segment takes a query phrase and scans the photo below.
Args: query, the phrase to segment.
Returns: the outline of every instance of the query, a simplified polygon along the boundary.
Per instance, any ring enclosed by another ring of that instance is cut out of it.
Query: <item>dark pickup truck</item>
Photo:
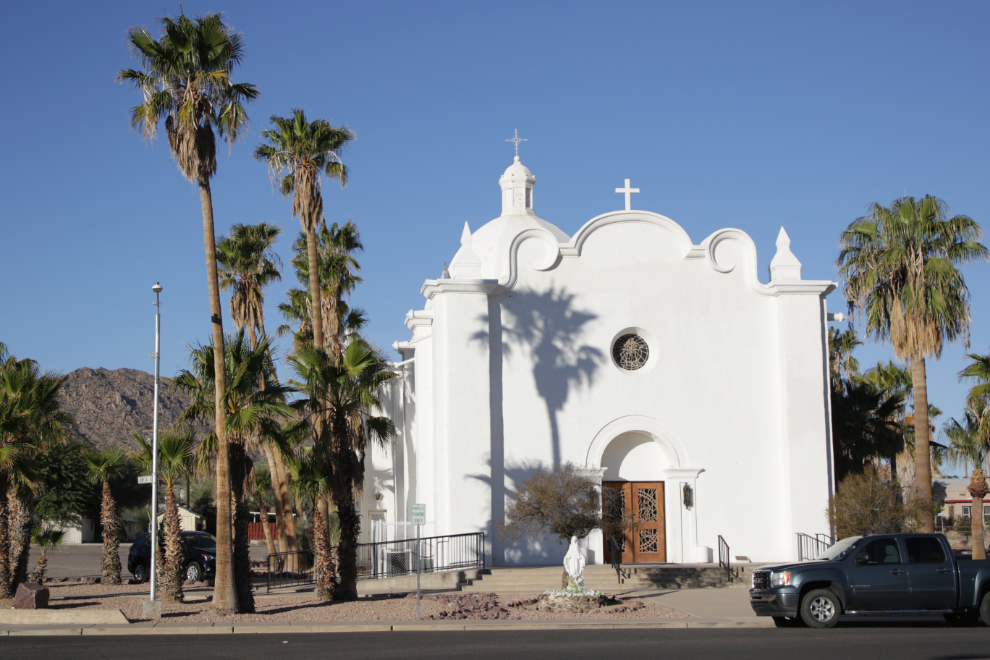
[[[838,542],[813,561],[762,567],[754,571],[749,602],[758,616],[772,616],[778,626],[806,625],[817,628],[828,628],[836,625],[841,614],[877,612],[940,612],[953,625],[975,625],[982,614],[984,622],[990,625],[990,561],[957,560],[943,534],[889,534],[846,538]]]

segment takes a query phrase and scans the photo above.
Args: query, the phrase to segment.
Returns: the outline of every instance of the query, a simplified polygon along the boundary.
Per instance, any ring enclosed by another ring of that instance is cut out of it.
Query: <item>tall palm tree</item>
[[[838,328],[829,328],[829,363],[832,380],[849,379],[858,373],[859,366],[857,360],[852,354],[856,347],[862,345],[856,334],[855,330],[851,328],[841,332]]]
[[[990,455],[990,446],[982,436],[980,427],[982,420],[972,409],[965,412],[963,422],[951,418],[942,428],[943,437],[947,440],[949,458],[955,462],[965,462],[974,464],[974,468],[968,490],[972,498],[972,559],[986,559],[986,550],[984,536],[984,511],[983,500],[990,491],[985,477],[984,468]]]
[[[383,389],[396,375],[387,369],[386,359],[361,339],[355,339],[346,346],[338,363],[330,352],[312,347],[305,347],[290,358],[290,363],[299,380],[293,383],[306,395],[292,404],[301,414],[310,418],[320,416],[327,420],[325,425],[313,425],[313,459],[328,476],[328,490],[337,508],[341,533],[338,554],[340,582],[334,598],[343,600],[357,599],[356,543],[360,529],[359,517],[355,509],[354,493],[363,483],[363,458],[369,440],[385,445],[394,437],[395,427],[388,418],[372,415],[372,411],[380,408],[380,396]]]
[[[190,427],[179,426],[159,433],[158,442],[158,478],[165,482],[165,505],[163,525],[164,547],[164,561],[152,570],[157,570],[161,585],[161,598],[168,602],[183,602],[184,598],[182,588],[184,560],[184,551],[175,490],[193,469],[193,449],[195,434]],[[133,434],[141,449],[137,459],[149,473],[153,468],[153,448],[137,434]],[[157,510],[153,516],[154,524],[158,525]]]
[[[229,235],[217,242],[218,261],[220,265],[220,286],[222,290],[231,290],[231,313],[233,322],[239,330],[247,329],[253,347],[257,346],[259,335],[263,341],[266,337],[263,305],[264,299],[263,288],[272,282],[280,280],[280,259],[273,249],[275,241],[282,231],[278,226],[262,222],[257,225],[234,225]],[[281,552],[297,550],[295,523],[291,515],[291,505],[286,478],[286,469],[280,452],[273,451],[270,443],[262,443],[277,500],[276,513]]]
[[[121,564],[119,556],[119,523],[117,506],[111,491],[110,482],[125,474],[128,463],[128,456],[121,448],[109,446],[99,450],[91,450],[84,453],[83,458],[90,478],[94,483],[102,484],[101,521],[103,526],[102,585],[120,585]]]
[[[256,347],[252,347],[243,330],[227,338],[225,345],[225,368],[227,388],[223,398],[223,419],[217,424],[212,403],[218,377],[213,365],[213,345],[199,345],[190,349],[191,369],[179,371],[171,386],[192,395],[193,400],[180,417],[181,422],[199,419],[212,424],[212,431],[200,446],[200,455],[210,455],[214,463],[222,462],[223,452],[217,439],[217,428],[225,428],[229,436],[227,455],[231,471],[231,490],[228,502],[236,513],[234,547],[235,583],[241,609],[245,612],[253,611],[253,597],[251,591],[248,529],[248,512],[245,501],[245,483],[249,472],[248,445],[259,438],[276,439],[280,437],[280,422],[292,416],[292,410],[285,402],[286,395],[294,391],[291,387],[279,385],[273,378],[273,367],[270,358],[270,339],[261,340]],[[217,493],[218,510],[221,495]]]
[[[270,492],[274,492],[271,475],[270,471],[259,471],[255,471],[255,489],[254,496],[257,502],[260,517],[262,524],[269,556],[277,553],[269,521],[269,512],[266,500],[266,494]],[[279,511],[277,503],[274,510]],[[278,530],[279,525],[275,524]]]
[[[65,442],[67,429],[74,424],[72,416],[60,410],[60,392],[67,378],[56,372],[42,372],[36,362],[11,356],[5,346],[0,346],[0,598],[11,597],[15,586],[27,578],[31,528],[38,481],[34,469],[34,457],[52,443]]]
[[[967,356],[971,362],[960,372],[959,377],[970,381],[972,386],[967,395],[968,406],[974,411],[979,420],[979,432],[983,442],[990,443],[990,355],[968,354]]]
[[[262,132],[262,139],[268,141],[255,149],[255,158],[266,163],[274,183],[276,180],[283,197],[293,195],[292,215],[300,220],[301,226],[308,239],[309,285],[312,310],[322,310],[320,283],[318,279],[316,238],[315,233],[317,225],[323,218],[323,202],[321,190],[321,176],[338,181],[343,188],[347,184],[348,171],[340,156],[356,135],[345,127],[334,127],[327,120],[317,119],[310,122],[302,109],[292,109],[291,117],[270,116],[274,128]],[[312,313],[314,340],[317,346],[323,346],[323,326],[321,314]]]
[[[979,225],[969,217],[960,215],[950,217],[946,203],[932,195],[919,200],[909,196],[896,200],[887,208],[876,203],[871,206],[869,214],[851,223],[841,236],[842,249],[837,261],[852,315],[862,315],[869,338],[890,342],[898,359],[911,361],[914,400],[916,489],[923,501],[932,502],[930,438],[925,360],[929,357],[939,358],[945,340],[961,339],[968,344],[969,294],[958,266],[987,258],[987,249],[978,242],[982,234]],[[933,517],[927,517],[920,531],[933,532]]]
[[[249,124],[244,104],[257,98],[260,91],[252,84],[231,82],[231,70],[242,61],[244,47],[242,37],[225,24],[222,15],[207,13],[193,20],[181,14],[176,19],[167,15],[158,21],[162,28],[160,37],[156,40],[147,29],[133,28],[127,31],[132,53],[144,70],[126,69],[118,72],[117,81],[134,83],[144,100],[131,110],[131,126],[142,131],[144,139],[153,140],[157,134],[159,122],[164,122],[170,150],[183,176],[198,185],[201,205],[215,364],[219,379],[216,384],[215,415],[222,418],[222,402],[225,389],[222,316],[217,276],[212,195],[210,181],[217,169],[215,131],[232,146]],[[217,515],[217,564],[213,611],[218,614],[237,613],[238,605],[233,583],[229,466],[224,458],[216,463]],[[221,456],[226,456],[226,431],[222,427],[217,430]]]

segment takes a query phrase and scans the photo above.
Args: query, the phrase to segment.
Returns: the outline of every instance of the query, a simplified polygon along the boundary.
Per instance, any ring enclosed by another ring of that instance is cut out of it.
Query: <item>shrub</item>
[[[499,521],[499,537],[517,542],[525,536],[538,536],[548,532],[557,535],[559,543],[567,542],[572,535],[583,539],[593,530],[601,527],[602,523],[596,481],[583,473],[571,463],[549,470],[539,469],[517,489],[516,498],[505,508],[505,519]]]
[[[926,503],[919,495],[911,495],[905,503],[899,483],[890,477],[888,471],[879,469],[872,465],[867,465],[862,473],[849,476],[840,483],[836,494],[830,499],[829,516],[832,528],[838,539],[868,534],[894,533],[917,530],[920,521],[935,514],[931,501]]]

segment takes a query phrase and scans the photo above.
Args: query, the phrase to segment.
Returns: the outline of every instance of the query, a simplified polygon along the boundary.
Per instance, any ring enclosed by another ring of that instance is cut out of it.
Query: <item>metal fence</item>
[[[359,579],[379,579],[414,574],[418,571],[425,573],[478,568],[485,568],[484,532],[464,534],[358,544],[357,566]]]
[[[314,557],[312,551],[297,551],[282,553],[270,554],[267,558],[267,590],[278,588],[309,585],[315,583]]]
[[[826,534],[816,534],[813,536],[801,533],[797,533],[798,555],[798,560],[802,561],[816,558],[834,544],[832,537]]]
[[[378,579],[415,574],[418,570],[424,573],[485,568],[485,533],[475,533],[357,544],[357,559],[358,579]],[[315,583],[313,553],[309,551],[269,554],[267,562],[267,590],[285,587],[301,586]]]

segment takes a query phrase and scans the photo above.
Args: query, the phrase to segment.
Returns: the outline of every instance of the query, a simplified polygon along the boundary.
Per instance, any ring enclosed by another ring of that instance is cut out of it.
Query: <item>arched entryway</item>
[[[602,479],[603,516],[617,528],[621,526],[621,532],[615,532],[615,546],[606,542],[603,549],[606,563],[613,560],[613,553],[619,553],[622,563],[650,563],[667,561],[665,513],[665,485],[662,479],[668,464],[663,452],[649,435],[639,432],[626,432],[613,439],[603,453],[601,464],[603,470]]]
[[[636,558],[632,560],[632,533],[627,538],[623,561],[711,562],[712,548],[697,543],[698,498],[697,494],[698,478],[703,469],[689,467],[689,456],[679,436],[658,420],[647,416],[631,415],[618,418],[602,427],[590,442],[585,466],[588,471],[601,479],[603,489],[617,488],[625,490],[628,513],[640,518],[639,525],[644,526],[639,510],[640,496],[645,496],[644,506],[651,509],[653,494],[646,489],[656,489],[657,520],[648,522],[657,529],[657,548],[663,547],[662,557],[639,552],[640,547],[651,550],[652,532],[636,535],[635,543],[647,542],[645,546],[637,546]],[[595,561],[607,561],[611,558],[604,535],[596,531],[589,539],[589,548]]]

